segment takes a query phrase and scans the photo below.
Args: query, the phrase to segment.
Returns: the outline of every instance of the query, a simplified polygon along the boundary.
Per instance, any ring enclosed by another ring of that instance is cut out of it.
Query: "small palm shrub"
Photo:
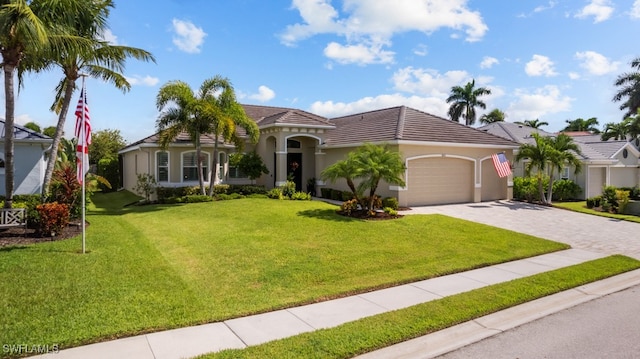
[[[274,188],[267,192],[267,197],[271,199],[277,199],[281,200],[284,199],[284,196],[282,192],[281,188]]]
[[[382,200],[382,205],[384,208],[388,208],[386,207],[396,210],[398,210],[399,206],[399,203],[397,198],[393,197],[387,197]]]
[[[293,195],[291,195],[290,199],[293,200],[311,200],[312,198],[311,194],[310,193],[302,192],[294,192]]]
[[[390,207],[384,207],[384,212],[392,216],[396,216],[398,215],[398,211]]]

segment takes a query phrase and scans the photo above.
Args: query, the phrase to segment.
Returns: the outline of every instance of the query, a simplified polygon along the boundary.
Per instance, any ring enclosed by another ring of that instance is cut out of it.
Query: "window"
[[[563,167],[562,173],[561,176],[562,179],[569,179],[569,167]]]
[[[220,152],[219,154],[218,165],[218,177],[219,181],[222,181],[224,179],[225,175],[225,169],[226,155],[224,152]]]
[[[239,167],[239,163],[242,157],[247,154],[239,153],[232,153],[229,157],[229,162],[228,177],[231,179],[247,178],[246,174],[245,174],[241,171]]]
[[[199,181],[197,170],[198,165],[196,157],[196,152],[194,151],[192,152],[187,152],[182,154],[182,175],[183,181]],[[204,153],[206,154],[202,154],[203,169],[202,170],[204,179],[207,180],[208,166],[207,168],[208,160],[208,154]]]
[[[156,173],[157,182],[169,182],[169,156],[168,152],[158,152],[156,153],[157,175]]]
[[[625,160],[628,156],[628,150],[625,148],[622,153],[624,159],[625,157]]]
[[[301,148],[301,142],[296,140],[288,139],[287,142],[287,148],[291,148],[290,149],[294,148],[298,149]]]

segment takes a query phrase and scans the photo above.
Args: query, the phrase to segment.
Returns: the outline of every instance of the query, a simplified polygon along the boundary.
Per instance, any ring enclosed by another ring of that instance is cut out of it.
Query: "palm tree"
[[[568,124],[565,128],[561,130],[561,132],[580,131],[587,131],[596,134],[600,133],[600,130],[596,126],[599,124],[597,118],[593,117],[586,120],[579,118],[575,120],[564,120]]]
[[[65,8],[54,11],[45,12],[47,20],[60,22],[60,19],[67,19],[66,25],[71,29],[73,34],[86,40],[91,45],[82,49],[70,48],[65,48],[61,50],[47,49],[44,56],[46,60],[43,65],[46,70],[55,67],[60,68],[64,76],[57,85],[55,100],[50,109],[58,114],[58,120],[53,140],[50,158],[56,158],[59,144],[63,135],[66,118],[71,100],[76,87],[76,80],[85,74],[91,77],[110,83],[123,92],[127,92],[131,86],[127,80],[122,74],[127,58],[132,57],[139,60],[156,62],[153,55],[144,50],[127,46],[114,45],[100,39],[108,28],[107,19],[110,9],[114,7],[113,0],[104,0],[102,1],[87,1],[79,16],[68,18],[62,17],[60,12],[67,12]],[[42,195],[46,197],[54,168],[55,162],[49,161],[44,178]]]
[[[403,187],[405,183],[402,177],[406,169],[404,162],[400,153],[395,151],[390,150],[388,146],[382,146],[370,144],[365,144],[356,150],[352,158],[357,175],[363,181],[359,184],[358,192],[363,193],[367,187],[369,190],[369,197],[368,210],[373,210],[376,192],[380,181],[383,180],[390,184],[396,184]]]
[[[521,125],[527,126],[533,128],[539,129],[540,127],[549,125],[549,123],[544,121],[540,121],[539,119],[534,119],[536,120],[531,120],[517,121],[514,123]]]
[[[631,116],[629,117],[624,120],[627,124],[627,128],[629,136],[633,139],[634,138],[640,138],[640,108],[638,108],[636,114],[637,115]]]
[[[576,174],[581,171],[581,162],[577,156],[582,154],[580,148],[570,136],[562,133],[555,137],[548,137],[547,139],[549,145],[553,150],[549,159],[550,164],[549,169],[549,184],[546,203],[551,205],[552,201],[552,192],[555,172],[560,173],[565,166],[573,167]]]
[[[163,149],[168,148],[169,144],[179,135],[184,132],[188,133],[196,149],[196,157],[198,177],[201,194],[205,194],[204,180],[200,138],[202,134],[206,133],[208,128],[200,114],[199,109],[202,105],[202,101],[204,90],[202,86],[199,94],[195,94],[191,88],[187,83],[180,81],[171,81],[161,87],[156,98],[156,103],[158,110],[162,112],[156,122],[156,126],[160,134],[160,144]]]
[[[525,143],[521,145],[515,157],[515,161],[519,161],[525,158],[529,160],[525,167],[525,171],[528,177],[535,171],[538,181],[538,185],[539,197],[542,203],[547,203],[544,194],[543,181],[551,154],[552,150],[548,144],[547,138],[539,135],[538,133],[532,133],[532,137],[534,138],[535,144],[531,144]]]
[[[480,117],[480,122],[483,124],[488,124],[498,122],[502,122],[504,121],[506,116],[502,110],[496,108],[488,113],[489,114],[485,114]]]
[[[479,107],[486,110],[486,105],[483,101],[479,99],[482,96],[491,94],[491,90],[484,87],[475,88],[475,80],[472,80],[463,87],[455,86],[451,88],[451,95],[446,100],[447,103],[452,103],[448,113],[451,119],[452,120],[458,122],[461,117],[465,119],[465,124],[469,126],[474,124],[476,120],[476,113],[475,108]]]
[[[620,110],[626,110],[623,118],[634,116],[640,107],[640,71],[636,71],[634,72],[630,72],[619,75],[614,84],[620,88],[613,98],[613,102],[625,101],[619,106]],[[631,67],[640,70],[640,56],[631,61]]]
[[[354,152],[350,152],[346,159],[336,162],[323,170],[321,174],[321,178],[326,181],[333,183],[341,178],[345,179],[349,188],[353,194],[357,202],[360,203],[360,196],[354,182],[354,178],[359,177],[359,168],[354,167],[354,159],[353,161]]]
[[[612,138],[616,140],[621,140],[626,139],[629,132],[629,128],[630,118],[628,118],[618,123],[606,123],[604,130],[601,135],[601,141],[607,141]]]
[[[201,112],[206,128],[206,132],[214,135],[214,151],[212,161],[212,168],[210,179],[209,195],[212,196],[214,192],[215,183],[218,176],[218,146],[219,140],[234,143],[237,151],[242,151],[245,139],[236,130],[238,127],[243,129],[251,143],[257,143],[259,136],[259,129],[256,123],[246,115],[241,105],[237,103],[234,90],[229,80],[220,76],[216,76],[205,81],[201,90],[203,103],[201,108]]]
[[[11,208],[14,188],[14,143],[15,107],[14,80],[16,72],[20,72],[21,61],[25,56],[35,53],[37,49],[47,44],[49,40],[49,28],[39,19],[25,0],[2,0],[0,4],[0,52],[2,56],[2,66],[4,77],[5,109],[5,125],[4,129],[5,137],[4,149],[5,171],[5,208]]]

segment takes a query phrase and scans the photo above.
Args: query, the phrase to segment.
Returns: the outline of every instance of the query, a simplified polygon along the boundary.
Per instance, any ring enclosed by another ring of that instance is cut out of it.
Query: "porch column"
[[[278,151],[274,154],[276,154],[276,170],[275,187],[279,187],[285,184],[287,179],[287,170],[288,166],[287,161],[287,151]]]
[[[311,194],[314,196],[318,196],[320,192],[320,188],[325,185],[324,181],[321,178],[321,173],[325,167],[325,155],[320,148],[316,148],[315,157],[315,176],[316,180],[315,185],[315,193]]]

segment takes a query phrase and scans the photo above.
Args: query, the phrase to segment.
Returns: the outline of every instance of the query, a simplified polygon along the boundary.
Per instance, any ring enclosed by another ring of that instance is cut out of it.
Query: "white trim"
[[[159,151],[155,151],[154,155],[155,169],[155,177],[158,184],[171,182],[170,181],[171,167],[171,159],[170,152],[165,150],[157,150]],[[167,155],[167,181],[160,181],[159,178],[160,178],[159,173],[159,169],[158,154],[160,153],[166,153]]]
[[[286,181],[278,181],[275,183],[276,187],[278,187],[282,186],[286,184]]]
[[[291,138],[296,137],[307,137],[316,139],[318,141],[318,145],[322,143],[322,139],[320,137],[306,133],[297,133],[295,134],[285,136],[285,142]]]
[[[394,191],[398,191],[398,192],[402,191],[406,191],[409,190],[405,187],[399,186],[389,186],[389,190]]]
[[[193,180],[184,180],[184,160],[183,156],[187,153],[192,153],[196,154],[198,152],[195,150],[191,150],[187,151],[180,152],[180,160],[181,164],[180,171],[181,176],[180,177],[181,183],[190,183],[194,182]],[[201,155],[202,154],[206,155],[206,160],[202,161],[205,165],[202,167],[206,167],[207,171],[204,175],[204,179],[206,183],[210,175],[210,156],[209,152],[201,151]],[[198,184],[199,182],[197,179],[194,181]],[[196,167],[197,169],[197,164]]]

